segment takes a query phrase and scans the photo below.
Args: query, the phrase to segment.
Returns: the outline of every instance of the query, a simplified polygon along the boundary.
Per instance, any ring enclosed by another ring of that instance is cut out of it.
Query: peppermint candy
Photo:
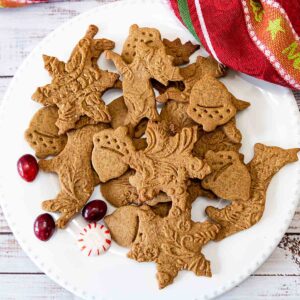
[[[85,255],[90,256],[97,256],[107,251],[109,248],[111,244],[111,237],[109,229],[107,229],[104,225],[95,223],[91,223],[84,227],[83,229],[79,234],[78,240],[78,244],[81,250]]]

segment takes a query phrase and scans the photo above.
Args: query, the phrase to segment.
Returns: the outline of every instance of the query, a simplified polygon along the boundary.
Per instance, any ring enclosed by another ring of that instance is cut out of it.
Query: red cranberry
[[[95,222],[101,220],[105,215],[107,211],[107,206],[105,202],[101,200],[94,200],[86,204],[82,211],[82,215],[84,219],[88,222]]]
[[[36,178],[39,168],[38,164],[34,156],[30,155],[31,154],[27,154],[23,156],[18,160],[17,165],[18,172],[21,177],[28,182],[30,182],[34,180]]]
[[[54,232],[55,228],[55,223],[53,218],[50,214],[46,213],[44,214],[42,214],[37,217],[34,223],[34,232],[36,236],[36,237],[42,241],[46,241],[50,239]]]

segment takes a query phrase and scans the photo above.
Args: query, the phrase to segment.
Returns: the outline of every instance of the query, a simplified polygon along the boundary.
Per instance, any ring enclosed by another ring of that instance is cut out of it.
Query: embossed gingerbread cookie
[[[58,113],[58,118],[56,125],[59,129],[59,134],[63,134],[69,130],[75,128],[76,122],[83,116],[87,116],[97,122],[110,122],[110,116],[107,108],[101,98],[101,95],[108,89],[113,87],[119,76],[117,74],[102,70],[97,66],[97,61],[101,53],[105,50],[114,48],[114,42],[106,39],[93,39],[99,30],[96,26],[91,25],[85,35],[75,47],[68,62],[64,63],[56,58],[44,55],[43,56],[45,67],[52,77],[52,82],[43,87],[39,87],[33,95],[32,99],[46,106],[55,105],[59,108]]]
[[[67,142],[67,134],[59,135],[58,133],[58,129],[55,124],[58,118],[58,109],[55,105],[41,108],[37,111],[30,122],[29,127],[25,133],[25,139],[35,151],[36,156],[39,158],[44,158],[50,155],[55,156],[61,152],[64,148]],[[75,129],[81,128],[87,125],[92,125],[96,123],[96,122],[89,118],[85,116],[83,116],[76,122]]]
[[[38,110],[33,117],[30,123],[28,128],[25,133],[25,139],[35,151],[36,156],[39,158],[44,158],[50,155],[54,156],[60,153],[64,148],[67,142],[67,135],[59,135],[57,126],[55,124],[58,118],[58,111],[57,107],[53,106],[45,107]]]
[[[59,218],[56,222],[58,228],[64,228],[71,218],[72,219],[81,210],[90,197],[94,189],[94,187],[99,181],[91,165],[91,157],[93,146],[93,135],[108,127],[106,124],[99,124],[97,125],[89,125],[82,128],[68,132],[68,140],[64,149],[59,155],[52,159],[46,160],[40,160],[39,163],[41,170],[48,172],[54,172],[58,174],[61,188],[61,190],[55,199],[44,201],[42,207],[44,210],[52,212],[60,212],[61,214]]]
[[[135,171],[129,169],[126,173],[119,177],[118,177],[100,185],[101,192],[105,199],[111,204],[116,207],[125,206],[125,205],[134,204],[141,205],[139,204],[144,203],[139,200],[139,195],[136,188],[130,184],[129,179],[131,177],[135,174]],[[206,191],[201,188],[201,184],[198,182],[191,181],[187,189],[190,196],[190,200],[193,202],[196,198],[202,196],[210,198],[214,198],[214,195],[210,191]],[[148,205],[153,206],[159,204],[157,203],[171,202],[171,198],[164,193],[160,193],[152,199],[146,202]]]
[[[139,262],[155,262],[157,267],[157,272],[156,276],[158,281],[159,287],[163,288],[172,283],[180,270],[188,270],[193,272],[198,276],[211,276],[210,263],[201,252],[202,247],[210,241],[214,239],[219,230],[219,226],[208,221],[203,223],[197,222],[193,222],[190,217],[190,210],[182,210],[178,207],[173,205],[170,210],[168,216],[162,218],[146,206],[138,207],[126,206],[119,208],[111,215],[105,217],[105,221],[111,232],[113,238],[118,244],[131,248],[127,256]],[[127,224],[123,227],[121,224]]]
[[[152,199],[160,192],[164,192],[174,200],[179,202],[187,197],[187,185],[189,178],[197,178],[202,179],[211,171],[209,166],[205,162],[198,158],[192,156],[192,150],[197,138],[197,127],[185,128],[179,133],[173,136],[169,135],[165,124],[161,123],[149,122],[146,133],[147,139],[147,148],[140,151],[136,151],[130,138],[126,127],[120,127],[116,130],[110,129],[105,130],[95,135],[94,140],[95,147],[93,151],[92,158],[93,165],[101,181],[107,181],[123,174],[127,170],[129,165],[137,173],[129,179],[131,184],[136,187],[139,195],[139,200],[144,202]],[[117,165],[116,170],[112,170],[111,166],[112,160]]]
[[[188,116],[187,111],[188,104],[186,103],[179,102],[175,101],[171,100],[173,101],[168,101],[163,107],[161,110],[160,115],[161,120],[166,122],[169,126],[170,134],[174,134],[181,131],[184,127],[190,127],[195,126],[198,124],[195,122]]]
[[[122,54],[121,53],[122,58],[125,62],[130,64],[134,59],[137,53],[136,48],[137,48],[137,44],[141,42],[146,44],[151,47],[155,48],[159,48],[164,47],[159,30],[158,30],[154,28],[140,27],[136,24],[132,24],[134,25],[131,25],[129,31],[129,35],[124,43],[123,47]]]
[[[250,105],[250,103],[236,99],[227,89],[223,83],[211,76],[205,75],[202,79],[196,82],[191,91],[187,113],[194,121],[202,126],[204,131],[209,132],[214,130],[217,126],[226,124],[229,121],[234,117],[238,110],[243,109]]]
[[[156,48],[151,47],[141,41],[136,44],[136,54],[133,61],[129,64],[125,62],[121,56],[111,51],[106,51],[106,58],[112,60],[118,70],[123,76],[123,80],[122,84],[123,88],[123,97],[128,110],[125,122],[125,124],[134,127],[144,118],[155,121],[159,119],[156,107],[155,95],[152,87],[150,83],[150,79],[153,78],[161,82],[162,84],[167,85],[169,80],[175,81],[182,79],[178,67],[174,67],[172,63],[172,57],[166,54],[164,47]]]
[[[251,177],[250,197],[246,200],[234,201],[229,205],[222,209],[215,208],[211,206],[206,208],[206,212],[209,217],[222,226],[216,238],[217,240],[221,240],[226,237],[245,229],[249,228],[258,222],[261,218],[263,214],[265,206],[266,196],[267,189],[272,178],[281,168],[287,164],[298,160],[297,154],[300,150],[299,148],[291,149],[284,149],[277,147],[268,146],[261,144],[256,144],[254,148],[254,157],[247,166]]]

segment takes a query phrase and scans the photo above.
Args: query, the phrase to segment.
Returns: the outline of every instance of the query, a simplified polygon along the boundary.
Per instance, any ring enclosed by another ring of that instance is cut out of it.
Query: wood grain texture
[[[52,300],[56,299],[63,300],[72,300],[79,299],[60,287],[55,283],[49,279],[46,275],[36,274],[24,274],[20,275],[16,274],[9,274],[5,276],[0,276],[0,299],[7,300],[14,300],[18,299],[27,300]]]
[[[23,60],[37,44],[50,32],[71,18],[104,2],[111,2],[115,0],[82,0],[70,0],[65,2],[37,5],[20,9],[6,10],[0,10],[0,104],[6,89],[13,75]],[[276,300],[281,299],[293,300],[300,299],[300,210],[299,206],[287,233],[272,255],[257,272],[236,288],[217,299],[224,300],[240,300],[244,299],[259,300],[272,299]],[[53,282],[46,276],[33,264],[22,250],[14,238],[5,220],[0,207],[0,299],[78,299]],[[296,95],[300,108],[300,91]]]
[[[4,76],[13,75],[22,62],[36,45],[48,34],[66,21],[75,16],[99,5],[99,3],[113,2],[115,1],[107,1],[86,0],[82,1],[71,1],[42,4],[27,7],[20,9],[0,9],[0,76]]]
[[[290,235],[284,237],[280,245],[273,253],[263,266],[262,266],[256,271],[255,275],[260,276],[300,276],[299,268],[300,266],[300,246],[299,248],[300,240],[300,235]],[[0,237],[0,275],[8,273],[39,273],[41,272],[30,260],[22,250],[12,234],[2,234]]]

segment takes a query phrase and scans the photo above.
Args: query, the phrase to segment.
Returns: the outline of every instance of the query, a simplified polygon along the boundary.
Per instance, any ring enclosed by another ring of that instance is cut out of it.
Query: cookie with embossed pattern
[[[58,108],[55,106],[48,106],[40,109],[35,113],[30,123],[28,128],[25,133],[25,139],[29,144],[35,151],[36,156],[39,158],[44,158],[50,155],[55,156],[61,152],[64,148],[67,142],[67,134],[59,135],[58,133],[58,129],[55,124],[58,118]],[[96,122],[86,116],[82,116],[76,123],[75,127],[76,129],[81,128],[87,125],[92,125]]]
[[[183,210],[177,206],[173,204],[167,216],[162,218],[146,205],[140,207],[126,206],[118,208],[113,214],[105,217],[105,222],[111,231],[112,237],[118,244],[131,248],[127,256],[139,262],[155,262],[157,266],[157,277],[159,288],[163,288],[172,283],[180,270],[188,270],[193,272],[198,276],[212,276],[211,272],[210,263],[201,252],[203,246],[215,238],[219,230],[219,226],[208,221],[202,223],[191,221],[190,209]]]
[[[150,83],[150,79],[153,78],[165,85],[167,85],[169,81],[174,81],[181,80],[182,78],[179,72],[179,68],[173,66],[172,57],[166,54],[164,47],[158,48],[153,48],[142,42],[137,42],[136,47],[136,54],[133,61],[129,64],[125,62],[121,56],[112,51],[106,51],[106,58],[112,60],[118,70],[123,76],[123,80],[122,84],[124,101],[128,110],[126,117],[125,124],[134,127],[144,118],[154,121],[159,120],[159,116],[157,111],[154,90]]]
[[[93,192],[95,186],[99,181],[92,167],[91,161],[91,157],[93,146],[93,135],[109,126],[102,124],[97,125],[89,125],[79,129],[71,131],[67,133],[68,137],[67,144],[61,153],[53,159],[39,161],[40,169],[47,172],[54,172],[58,174],[60,183],[61,189],[55,199],[44,201],[42,207],[44,210],[52,212],[59,212],[60,216],[56,223],[58,228],[64,228],[69,221],[78,213],[79,213],[90,197]]]
[[[140,202],[144,202],[152,199],[160,193],[158,192],[164,192],[171,197],[172,201],[179,202],[187,197],[187,185],[190,178],[194,178],[203,179],[206,175],[210,173],[210,168],[205,162],[198,158],[192,156],[192,152],[193,146],[197,139],[197,127],[186,128],[173,136],[169,135],[167,127],[164,123],[149,122],[146,133],[147,139],[147,149],[136,151],[126,127],[120,127],[115,130],[111,129],[104,130],[94,136],[94,148],[92,156],[93,165],[101,181],[105,182],[111,179],[116,178],[125,173],[129,166],[136,171],[135,175],[129,178],[130,184],[137,188]],[[112,162],[115,163],[116,169],[111,168]]]
[[[215,78],[223,77],[226,73],[226,68],[211,57],[206,57],[198,56],[196,62],[180,69],[180,73],[183,78],[184,88],[185,89],[181,90],[177,87],[172,87],[168,88],[165,92],[156,98],[158,102],[164,103],[170,100],[174,100],[180,102],[189,102],[191,91],[196,82],[203,78],[205,75],[209,75]]]
[[[111,204],[116,207],[125,206],[125,205],[134,204],[140,205],[142,203],[139,199],[139,196],[136,188],[129,183],[129,178],[135,174],[135,171],[129,169],[126,173],[119,177],[118,177],[100,185],[101,192],[105,199]],[[190,196],[192,203],[196,198],[201,196],[211,198],[215,198],[213,194],[209,191],[203,190],[200,183],[198,182],[191,181],[187,189]],[[160,203],[171,202],[171,198],[164,193],[160,193],[152,199],[146,202],[149,206],[154,206]]]
[[[97,65],[97,61],[101,53],[105,50],[114,49],[114,42],[106,39],[93,39],[99,30],[96,26],[91,25],[84,36],[75,47],[67,63],[58,60],[57,58],[44,55],[44,63],[47,70],[52,77],[52,82],[42,87],[39,87],[33,95],[32,99],[46,106],[55,105],[59,108],[58,113],[58,118],[56,125],[59,129],[59,134],[63,134],[69,130],[75,128],[77,122],[81,116],[86,116],[97,122],[110,123],[110,116],[107,108],[100,96],[108,89],[112,88],[118,79],[120,75],[110,72],[101,70]]]
[[[250,105],[250,103],[236,99],[227,89],[224,84],[213,77],[206,74],[202,79],[196,82],[191,91],[187,113],[194,121],[202,126],[204,131],[209,132],[215,130],[217,126],[224,125],[232,119],[240,108],[245,108]]]
[[[124,61],[125,62],[129,64],[132,62],[137,54],[137,47],[138,43],[144,43],[151,47],[155,48],[159,48],[164,47],[159,30],[158,30],[154,28],[140,27],[136,24],[132,24],[134,25],[131,25],[129,31],[129,35],[124,43],[121,56]]]
[[[247,165],[251,178],[250,196],[247,200],[232,201],[231,204],[221,209],[210,206],[206,208],[207,215],[214,221],[221,225],[221,229],[216,238],[217,240],[221,240],[226,237],[245,229],[249,228],[258,222],[261,218],[263,214],[265,206],[267,189],[272,178],[281,168],[287,164],[298,160],[297,154],[300,150],[299,148],[291,149],[284,149],[277,147],[268,146],[261,144],[256,144],[254,148],[254,157]],[[227,200],[235,200],[228,197]]]

